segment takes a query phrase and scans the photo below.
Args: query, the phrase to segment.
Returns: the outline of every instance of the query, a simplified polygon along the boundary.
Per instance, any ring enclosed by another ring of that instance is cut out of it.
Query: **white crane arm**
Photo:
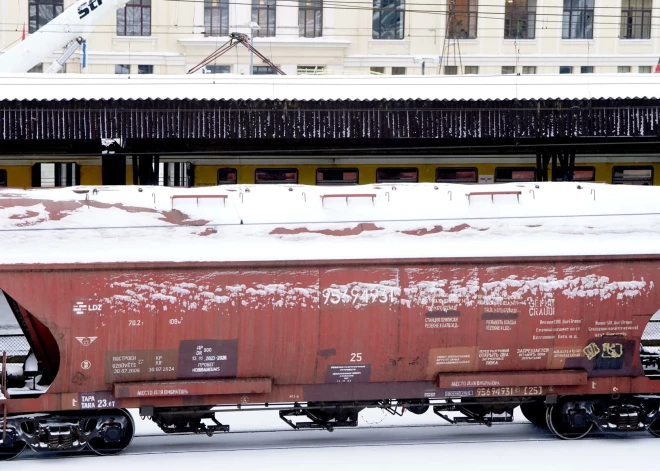
[[[48,60],[48,58],[52,53],[65,47],[80,37],[85,40],[98,24],[108,15],[125,6],[131,0],[79,0],[33,34],[5,53],[0,56],[0,73],[25,73],[33,67]]]

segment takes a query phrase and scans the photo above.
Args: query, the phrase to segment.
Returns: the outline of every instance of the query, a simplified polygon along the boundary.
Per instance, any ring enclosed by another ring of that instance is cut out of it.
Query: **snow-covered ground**
[[[29,190],[0,190],[0,264],[142,261],[247,261],[345,259],[398,258],[567,255],[654,254],[660,252],[660,187],[637,187],[589,183],[540,183],[477,185],[427,184],[366,185],[354,187],[329,187],[294,185],[237,185],[186,189],[165,187],[87,187]],[[203,196],[199,201],[191,196]]]

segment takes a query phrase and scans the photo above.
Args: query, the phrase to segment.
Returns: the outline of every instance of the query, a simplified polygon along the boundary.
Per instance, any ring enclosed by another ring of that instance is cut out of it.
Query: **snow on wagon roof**
[[[539,183],[478,185],[408,184],[331,187],[294,185],[238,185],[184,189],[163,187],[84,187],[24,190],[5,189],[0,192],[0,264],[131,262],[209,262],[391,259],[660,254],[660,187],[615,186],[604,184],[543,182]]]
[[[497,76],[478,75],[456,76],[247,76],[231,74],[155,75],[88,75],[66,74],[23,74],[19,75],[0,75],[0,100],[97,100],[120,99],[130,100],[147,99],[161,100],[170,99],[221,100],[501,100],[660,98],[660,74],[654,74],[511,75]]]

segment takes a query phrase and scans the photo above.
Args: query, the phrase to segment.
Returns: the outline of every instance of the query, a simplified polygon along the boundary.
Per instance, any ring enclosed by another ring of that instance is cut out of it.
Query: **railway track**
[[[337,430],[333,433],[322,431],[297,431],[291,430],[243,431],[220,434],[211,438],[201,435],[197,435],[145,433],[136,435],[132,443],[117,459],[129,456],[154,455],[175,455],[189,453],[218,453],[287,450],[343,449],[364,447],[368,448],[383,447],[412,447],[430,445],[454,445],[538,442],[561,442],[548,431],[526,423],[495,424],[491,428],[472,424],[453,426],[448,424],[429,425],[381,426]],[[27,450],[12,463],[40,459],[58,460],[63,459],[77,459],[96,455],[89,453],[39,455]],[[617,435],[595,433],[586,440],[617,440]],[[624,435],[635,440],[650,439],[654,438],[646,433]]]

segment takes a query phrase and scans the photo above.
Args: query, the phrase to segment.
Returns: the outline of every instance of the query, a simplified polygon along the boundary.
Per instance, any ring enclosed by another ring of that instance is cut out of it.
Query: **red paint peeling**
[[[198,233],[197,234],[197,235],[202,236],[207,236],[215,234],[217,234],[217,230],[209,227],[205,231]]]
[[[445,232],[453,233],[458,232],[469,229],[473,229],[479,231],[485,231],[489,229],[485,228],[474,228],[469,225],[464,223],[444,230],[443,226],[435,226],[431,229],[424,229],[426,228],[404,231],[399,231],[402,233],[408,235],[420,236]]]
[[[321,230],[310,230],[304,227],[291,229],[283,228],[279,227],[274,229],[269,233],[272,235],[295,235],[304,233],[315,234],[320,234],[334,236],[345,236],[358,235],[364,232],[384,230],[382,228],[370,223],[365,223],[363,224],[359,224],[352,228],[346,228],[338,230],[325,229]]]
[[[30,207],[42,204],[48,214],[47,218],[42,218],[38,220],[23,224],[25,226],[35,225],[47,220],[58,221],[63,219],[80,208],[87,207],[92,207],[102,209],[115,208],[123,210],[129,213],[144,213],[161,214],[160,220],[174,225],[193,226],[202,226],[207,224],[209,220],[190,220],[188,215],[178,210],[165,211],[161,211],[154,209],[141,207],[125,206],[120,203],[110,204],[91,200],[71,201],[57,201],[38,199],[0,199],[0,209],[15,207]],[[37,216],[39,214],[32,211],[28,211],[29,216],[10,216],[10,219],[24,219]]]

